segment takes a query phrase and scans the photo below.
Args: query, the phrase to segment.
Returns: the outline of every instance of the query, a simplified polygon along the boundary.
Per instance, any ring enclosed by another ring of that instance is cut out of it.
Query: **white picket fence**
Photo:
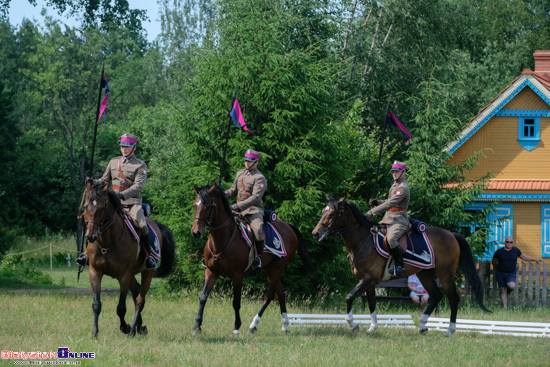
[[[289,326],[303,326],[324,325],[331,326],[348,325],[345,314],[287,314],[290,323]],[[416,328],[411,315],[378,315],[377,319],[379,327],[411,328],[412,329]],[[371,315],[353,315],[354,322],[358,324],[369,325],[371,324]]]
[[[518,322],[505,321],[485,320],[457,319],[456,324],[456,331],[471,332],[477,332],[487,334],[511,335],[518,336],[543,337],[550,337],[550,323]],[[426,325],[430,329],[441,330],[446,331],[449,326],[449,318],[431,318],[430,316]]]

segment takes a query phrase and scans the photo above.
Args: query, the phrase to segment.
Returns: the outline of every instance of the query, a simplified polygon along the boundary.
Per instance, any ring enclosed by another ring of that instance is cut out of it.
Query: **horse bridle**
[[[89,223],[95,224],[97,227],[97,231],[98,231],[97,235],[98,237],[108,228],[115,222],[115,219],[116,215],[113,215],[113,216],[110,220],[106,222],[107,214],[107,208],[109,205],[109,197],[107,196],[101,196],[100,195],[101,199],[105,199],[105,208],[103,212],[103,217],[100,223],[97,222],[93,220],[88,220],[84,215],[86,226]]]
[[[212,218],[216,204],[213,197],[209,195],[210,200],[211,198],[211,203],[209,204],[210,210],[207,220],[197,216],[193,218],[198,221],[203,221],[206,223],[206,227],[208,227],[211,233],[212,232],[224,228],[228,225],[233,217],[231,216],[221,225],[217,227],[212,227]]]
[[[339,202],[337,208],[337,214],[331,221],[327,226],[323,223],[319,223],[320,225],[326,229],[326,236],[329,237],[337,236],[357,228],[361,225],[360,223],[356,223],[356,224],[349,227],[345,227],[341,229],[333,229],[332,227],[342,215],[344,211],[344,207],[340,204],[343,204]]]

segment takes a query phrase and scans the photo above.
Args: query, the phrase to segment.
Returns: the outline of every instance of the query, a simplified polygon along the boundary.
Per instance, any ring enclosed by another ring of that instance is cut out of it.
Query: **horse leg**
[[[376,287],[372,286],[366,290],[366,294],[367,300],[369,306],[369,310],[371,314],[371,321],[369,329],[366,331],[370,333],[374,331],[378,328],[377,316],[376,307],[376,299],[375,288]]]
[[[440,277],[445,295],[446,295],[451,309],[451,313],[449,327],[447,331],[444,335],[446,337],[450,337],[456,330],[456,326],[457,312],[460,299],[459,295],[458,295],[454,281],[452,278],[444,281]]]
[[[278,299],[280,307],[282,326],[281,330],[285,333],[288,333],[289,321],[287,314],[286,303],[286,296],[282,287],[282,285],[281,281],[279,281],[276,290],[277,299]]]
[[[443,295],[439,289],[435,280],[433,271],[425,270],[417,274],[417,275],[425,289],[426,289],[429,295],[429,299],[428,304],[421,316],[419,322],[419,332],[422,334],[426,334],[428,331],[426,324],[431,314],[443,297]]]
[[[357,331],[359,329],[359,325],[354,322],[353,317],[352,306],[354,299],[364,292],[369,286],[368,282],[364,278],[359,281],[355,288],[351,290],[346,297],[347,311],[346,320],[353,331]]]
[[[149,289],[152,279],[153,273],[150,269],[142,272],[142,283],[141,288],[134,276],[134,288],[137,295],[135,299],[135,313],[131,328],[134,335],[136,331],[140,334],[147,334],[147,328],[144,326],[142,326],[142,318],[141,314],[144,308],[146,295]]]
[[[240,315],[241,300],[242,294],[242,287],[243,279],[242,274],[237,274],[232,278],[233,292],[233,305],[235,316],[235,320],[233,334],[238,335],[240,332],[240,328],[242,323]]]
[[[202,325],[204,309],[209,295],[215,284],[218,275],[213,273],[208,268],[205,270],[205,274],[203,282],[203,288],[199,297],[199,306],[198,313],[196,318],[194,327],[193,328],[192,335],[195,335],[201,332],[201,325]]]
[[[92,307],[94,315],[92,336],[97,339],[98,331],[98,321],[102,306],[100,298],[101,290],[101,282],[103,274],[96,272],[90,265],[89,272],[89,277],[91,285],[93,296],[93,302]]]
[[[286,314],[286,305],[284,295],[280,281],[281,274],[272,277],[269,272],[267,275],[269,285],[267,290],[264,296],[264,300],[262,306],[257,314],[253,319],[249,327],[248,333],[253,333],[257,331],[257,327],[260,321],[263,314],[275,296],[276,292],[279,299],[279,303],[281,307],[281,315]],[[283,331],[287,331],[284,326],[284,316],[283,317]]]
[[[126,300],[129,288],[129,284],[130,280],[128,274],[118,279],[119,281],[120,288],[119,301],[117,307],[117,314],[120,320],[120,330],[125,334],[130,334],[131,330],[130,326],[125,322],[125,315],[127,311],[126,304]]]

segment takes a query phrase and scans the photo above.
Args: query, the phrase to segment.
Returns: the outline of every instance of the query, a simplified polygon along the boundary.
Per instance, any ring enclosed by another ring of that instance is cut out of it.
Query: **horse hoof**
[[[419,329],[420,334],[423,335],[427,334],[428,330],[429,329],[425,328],[423,329]]]
[[[125,334],[129,334],[131,330],[131,328],[129,324],[127,324],[120,326],[120,328],[121,332]]]
[[[254,334],[257,330],[257,328],[255,327],[251,328],[248,329],[248,334]]]
[[[233,335],[240,335],[240,330],[236,329],[234,330],[233,331]]]
[[[375,331],[378,327],[374,326],[370,326],[368,330],[367,329],[367,333],[371,333]]]
[[[137,334],[144,335],[148,335],[148,331],[146,326],[141,326],[143,327],[139,327],[137,331],[139,333]]]
[[[359,326],[358,324],[354,327],[350,329],[354,332],[358,332],[359,330]]]
[[[192,335],[195,336],[201,334],[202,331],[201,328],[194,328],[192,331]]]

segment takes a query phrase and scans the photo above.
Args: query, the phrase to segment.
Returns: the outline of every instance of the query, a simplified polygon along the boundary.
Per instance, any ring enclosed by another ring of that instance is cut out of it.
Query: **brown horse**
[[[161,263],[157,269],[146,270],[144,265],[145,255],[123,220],[123,214],[120,201],[114,193],[105,182],[88,179],[86,183],[86,197],[84,217],[87,223],[86,235],[88,242],[87,252],[89,259],[89,275],[93,296],[93,309],[94,315],[93,336],[97,338],[98,330],[98,320],[101,310],[100,294],[101,290],[101,281],[104,274],[117,279],[120,285],[120,293],[117,314],[120,319],[120,330],[124,333],[134,336],[136,331],[141,334],[147,334],[147,328],[142,323],[141,313],[144,307],[146,295],[149,289],[153,276],[160,277],[168,275],[171,271],[174,263],[175,251],[175,244],[171,231],[163,225],[148,218],[146,219],[156,233],[162,234],[159,238],[161,253]],[[129,289],[132,294],[135,306],[134,318],[131,326],[125,322],[126,306],[126,299]],[[141,272],[141,286],[134,276]]]
[[[354,289],[349,292],[346,298],[347,306],[347,320],[351,328],[355,330],[359,326],[353,321],[352,306],[353,300],[366,291],[371,317],[371,325],[368,331],[373,331],[378,327],[376,315],[375,287],[381,280],[384,275],[387,260],[378,253],[374,246],[373,230],[373,223],[369,222],[356,206],[342,198],[332,198],[327,195],[328,204],[324,209],[320,220],[312,232],[314,238],[320,241],[330,235],[341,235],[349,254],[354,276],[358,278],[359,282]],[[456,331],[456,322],[459,299],[454,280],[457,267],[460,265],[469,283],[472,287],[472,291],[478,304],[484,311],[489,312],[483,304],[483,285],[477,275],[470,246],[462,235],[436,227],[427,227],[426,232],[434,252],[435,268],[429,269],[420,269],[405,263],[405,271],[403,275],[391,278],[406,277],[417,272],[420,280],[430,295],[429,303],[420,319],[419,331],[422,335],[427,332],[426,324],[430,315],[443,296],[436,283],[435,276],[439,278],[451,309],[450,324],[445,336],[450,336]]]
[[[207,186],[200,189],[194,184],[197,197],[194,203],[195,217],[191,232],[196,239],[204,236],[205,228],[209,227],[209,237],[204,248],[204,262],[206,266],[202,291],[199,298],[199,310],[193,330],[193,335],[201,332],[204,309],[209,295],[218,277],[222,275],[231,278],[233,289],[233,306],[235,314],[234,334],[238,334],[241,326],[240,310],[241,302],[241,295],[244,273],[248,269],[250,248],[240,235],[239,229],[224,193],[217,185]],[[303,239],[298,229],[282,221],[278,220],[272,223],[281,236],[286,249],[287,255],[280,258],[268,252],[263,252],[262,263],[262,270],[266,273],[269,285],[264,297],[263,305],[253,320],[249,328],[248,333],[255,332],[265,310],[276,295],[279,302],[282,321],[282,330],[287,333],[289,323],[286,307],[285,295],[281,282],[283,270],[292,259],[297,249],[305,265],[311,270],[311,260]]]

